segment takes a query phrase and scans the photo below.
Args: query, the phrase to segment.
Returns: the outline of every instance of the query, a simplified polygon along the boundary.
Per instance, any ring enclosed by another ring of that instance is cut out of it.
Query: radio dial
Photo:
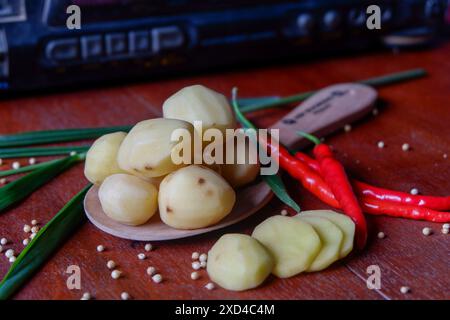
[[[325,27],[330,30],[335,29],[339,26],[341,21],[341,17],[339,13],[337,11],[331,10],[327,12],[326,12],[323,18],[323,22]]]
[[[308,14],[304,13],[306,14],[300,14],[297,18],[297,25],[299,29],[302,33],[310,33],[312,30],[314,26],[314,17],[313,19],[312,15]]]
[[[354,9],[349,12],[348,20],[351,25],[357,27],[364,25],[366,17],[364,11],[359,9]]]

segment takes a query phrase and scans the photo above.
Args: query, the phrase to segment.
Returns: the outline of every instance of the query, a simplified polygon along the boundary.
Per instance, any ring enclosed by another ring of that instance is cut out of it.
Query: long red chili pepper
[[[431,208],[415,206],[416,205],[407,205],[397,202],[391,202],[377,199],[367,196],[360,196],[359,199],[364,212],[376,215],[385,215],[395,217],[399,217],[417,220],[424,220],[434,222],[446,223],[450,221],[450,212],[442,212]],[[310,167],[310,168],[319,171],[319,166],[318,161],[301,152],[297,152],[295,155],[296,158],[302,161]]]
[[[356,243],[358,248],[361,249],[365,246],[367,239],[367,223],[365,217],[343,167],[340,162],[335,159],[332,150],[326,145],[322,143],[317,139],[309,135],[304,135],[316,143],[313,152],[319,164],[321,174],[333,193],[345,214],[349,216],[355,223],[356,227]]]
[[[400,205],[395,203],[374,199],[367,197],[363,197],[360,202],[365,212],[377,215],[386,215],[396,217],[407,218],[411,218],[419,220],[425,220],[433,222],[445,223],[450,221],[450,212],[442,212],[433,210],[428,208],[409,205]]]
[[[403,192],[391,190],[370,185],[366,183],[353,179],[351,181],[355,191],[358,195],[379,200],[387,201],[407,205],[422,207],[424,207],[438,211],[445,211],[450,210],[450,196],[445,197],[441,197],[417,195],[413,195]],[[302,161],[312,169],[319,171],[319,165],[316,160],[301,152],[297,152],[295,155],[296,158]]]
[[[276,146],[271,143],[271,141],[260,138],[260,143],[270,151],[270,155],[275,159],[278,159],[280,167],[287,171],[291,176],[300,181],[303,187],[327,204],[335,208],[339,207],[339,203],[334,197],[332,192],[319,173],[316,172],[290,154],[282,145]]]

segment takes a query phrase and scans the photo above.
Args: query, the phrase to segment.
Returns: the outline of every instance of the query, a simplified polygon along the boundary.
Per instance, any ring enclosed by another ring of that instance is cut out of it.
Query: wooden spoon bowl
[[[98,186],[93,186],[88,192],[84,201],[84,207],[88,218],[96,227],[105,232],[121,238],[144,241],[155,241],[176,239],[194,236],[229,226],[245,219],[255,213],[269,202],[272,196],[271,190],[264,181],[259,180],[253,184],[240,188],[236,192],[236,202],[232,212],[217,224],[205,228],[190,230],[182,230],[173,228],[163,223],[157,213],[145,224],[137,226],[130,226],[122,224],[108,217],[102,209],[98,195]]]

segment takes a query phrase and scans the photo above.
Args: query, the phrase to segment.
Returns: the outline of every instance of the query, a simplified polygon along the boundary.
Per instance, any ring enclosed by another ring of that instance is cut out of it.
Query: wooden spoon
[[[377,93],[373,88],[360,84],[349,83],[330,86],[319,91],[294,109],[270,128],[280,128],[280,142],[290,148],[297,148],[305,146],[309,141],[299,136],[295,133],[299,130],[321,136],[328,134],[362,117],[371,110],[377,97]],[[134,240],[149,241],[156,241],[183,238],[197,235],[229,226],[238,222],[252,215],[268,203],[272,196],[270,188],[261,180],[239,189],[236,193],[236,203],[231,213],[217,224],[206,228],[191,230],[181,230],[170,227],[162,222],[157,214],[145,224],[138,226],[129,226],[121,224],[109,218],[102,210],[98,196],[98,187],[94,186],[88,191],[84,201],[84,206],[88,219],[96,226],[103,231],[118,237]]]

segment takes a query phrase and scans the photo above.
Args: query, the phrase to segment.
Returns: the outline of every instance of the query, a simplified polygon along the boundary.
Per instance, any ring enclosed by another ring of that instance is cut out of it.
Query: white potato
[[[302,211],[301,215],[307,216],[305,215],[317,216],[326,218],[340,228],[344,236],[340,250],[340,259],[346,256],[352,251],[353,247],[354,238],[355,232],[355,225],[353,221],[348,216],[336,212],[331,210],[311,210],[307,211]]]
[[[106,215],[112,219],[126,225],[139,225],[148,221],[155,213],[157,209],[157,198],[158,192],[155,186],[148,182],[140,178],[127,174],[115,174],[106,178],[100,187],[98,194],[102,208]]]
[[[125,172],[119,168],[117,161],[117,156],[119,148],[126,136],[126,132],[116,132],[114,133],[106,134],[97,139],[90,148],[87,153],[85,162],[84,173],[87,179],[94,184],[99,185],[103,182],[105,178],[113,174],[119,173],[123,173]]]
[[[182,149],[184,144],[177,141],[171,141],[171,136],[175,129],[186,129],[190,136],[191,141],[190,148],[194,139],[194,131],[193,126],[189,123],[181,120],[157,118],[143,121],[135,125],[124,140],[118,152],[118,165],[124,170],[134,175],[144,178],[149,178],[163,176],[185,165],[181,164],[175,164],[172,160],[172,155],[178,155]]]
[[[261,242],[269,251],[275,259],[275,265],[272,273],[281,278],[291,277],[308,269],[320,251],[321,247],[321,240],[311,225],[295,218],[277,215],[267,219],[257,226],[254,230],[252,236]]]
[[[271,272],[274,264],[274,260],[266,248],[255,239],[247,235],[241,234],[225,234],[214,245],[208,253],[207,270],[210,279],[222,287],[229,290],[240,291],[257,287],[264,281]]]
[[[206,227],[215,224],[231,212],[235,202],[235,192],[227,182],[217,173],[212,170],[202,166],[192,165],[180,169],[166,176],[160,185],[159,194],[159,210],[162,221],[173,228],[182,229],[194,229]]]
[[[202,121],[202,126],[203,130],[214,128],[221,130],[223,132],[228,128],[235,128],[235,121],[231,107],[225,96],[202,85],[193,85],[184,88],[174,94],[165,101],[163,105],[163,114],[165,118],[180,119],[194,124],[194,121]]]
[[[252,182],[259,174],[260,166],[257,157],[257,150],[255,144],[247,137],[246,139],[243,132],[239,131],[237,134],[240,138],[234,138],[233,148],[234,150],[234,156],[233,163],[229,163],[225,156],[226,163],[222,165],[222,175],[232,186],[236,188]]]
[[[307,270],[309,272],[319,271],[326,268],[339,259],[340,250],[343,239],[343,232],[333,223],[329,220],[318,216],[308,215],[303,215],[300,213],[294,217],[308,223],[312,226],[319,236],[322,244],[321,250]]]

